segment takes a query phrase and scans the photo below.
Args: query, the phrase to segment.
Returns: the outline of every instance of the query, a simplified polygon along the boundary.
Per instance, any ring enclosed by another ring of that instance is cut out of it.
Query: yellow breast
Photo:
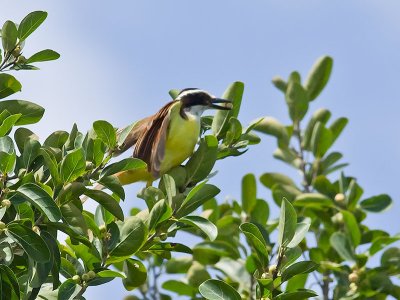
[[[192,155],[200,133],[200,118],[188,114],[188,119],[184,119],[179,115],[180,103],[178,103],[172,107],[170,114],[170,122],[167,135],[165,152],[163,161],[161,162],[160,173],[163,174],[167,172],[172,168],[182,164],[188,157]]]

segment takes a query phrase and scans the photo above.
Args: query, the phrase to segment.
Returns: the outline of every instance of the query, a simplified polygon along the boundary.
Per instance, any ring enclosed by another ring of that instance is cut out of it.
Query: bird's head
[[[232,109],[232,102],[229,100],[218,98],[203,90],[195,88],[186,88],[180,92],[175,100],[181,101],[181,116],[186,118],[186,112],[200,117],[205,110],[210,109],[228,110]]]

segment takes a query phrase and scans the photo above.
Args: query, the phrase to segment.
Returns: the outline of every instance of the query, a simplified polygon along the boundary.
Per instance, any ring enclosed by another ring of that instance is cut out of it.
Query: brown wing
[[[151,117],[148,117],[136,122],[129,133],[126,137],[123,143],[117,150],[113,152],[113,156],[117,156],[124,152],[135,145],[138,140],[149,127],[151,122]],[[122,128],[117,131],[117,138],[126,128],[127,127],[123,128]]]
[[[167,132],[169,121],[169,111],[172,105],[176,103],[175,101],[171,101],[162,108],[155,115],[151,117],[150,116],[151,120],[148,124],[147,130],[142,131],[141,135],[137,141],[133,155],[133,157],[139,158],[147,163],[149,172],[155,177],[160,177],[160,168],[165,152],[165,144]]]

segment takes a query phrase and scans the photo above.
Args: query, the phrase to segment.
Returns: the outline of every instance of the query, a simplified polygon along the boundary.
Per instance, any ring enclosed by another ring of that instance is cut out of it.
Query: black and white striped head
[[[232,109],[232,104],[230,100],[218,98],[203,90],[196,88],[187,88],[180,91],[180,92],[175,100],[182,102],[181,111],[181,116],[186,118],[186,112],[194,115],[199,116],[207,109],[211,109],[228,110]],[[221,104],[223,105],[216,105]]]

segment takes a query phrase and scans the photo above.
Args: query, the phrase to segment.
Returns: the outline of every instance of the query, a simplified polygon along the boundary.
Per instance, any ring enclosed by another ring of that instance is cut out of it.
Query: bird
[[[181,90],[175,99],[167,103],[156,113],[137,122],[127,136],[123,143],[114,154],[115,157],[131,148],[134,148],[132,156],[141,160],[148,164],[146,168],[122,171],[115,174],[122,186],[140,181],[146,181],[147,185],[151,185],[153,181],[159,178],[173,168],[180,165],[193,154],[194,150],[199,138],[201,129],[201,117],[205,110],[209,109],[228,110],[232,109],[232,103],[230,100],[218,98],[209,93],[204,90],[196,88],[186,88]]]

